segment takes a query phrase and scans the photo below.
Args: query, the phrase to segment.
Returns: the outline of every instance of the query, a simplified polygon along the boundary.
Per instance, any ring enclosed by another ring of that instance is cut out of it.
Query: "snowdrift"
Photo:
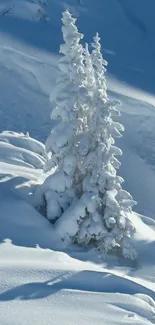
[[[34,144],[32,139],[32,142],[29,138],[27,142],[31,142],[31,145],[34,149],[31,151],[27,149],[19,147],[5,141],[6,139],[6,137],[4,141],[2,141],[2,137],[0,140],[0,161],[8,163],[13,164],[20,166],[28,166],[32,168],[43,168],[44,162],[45,164],[45,159],[41,156],[38,155],[40,154],[35,154],[34,155],[33,150],[35,151],[35,141]],[[9,135],[10,141],[15,138],[13,134],[12,138],[11,135]],[[20,145],[23,139],[21,137],[20,140],[21,138]],[[26,142],[26,147],[28,146]],[[23,144],[24,146],[24,142],[23,140]]]

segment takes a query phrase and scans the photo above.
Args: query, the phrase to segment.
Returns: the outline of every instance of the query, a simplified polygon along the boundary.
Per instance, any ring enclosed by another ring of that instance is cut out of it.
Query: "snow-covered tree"
[[[133,233],[134,229],[129,219],[129,215],[132,211],[132,207],[135,203],[130,195],[127,191],[123,190],[121,185],[124,180],[116,174],[121,162],[115,157],[122,154],[121,150],[114,145],[114,137],[119,137],[124,129],[120,123],[113,121],[112,116],[119,113],[117,109],[118,102],[109,100],[107,90],[105,74],[107,63],[103,58],[101,52],[100,38],[97,34],[94,38],[92,55],[90,56],[87,45],[85,51],[85,69],[88,82],[86,86],[89,90],[88,103],[90,120],[88,119],[88,135],[89,142],[87,154],[83,158],[82,164],[85,176],[83,180],[83,192],[79,200],[66,211],[58,223],[60,233],[64,239],[70,238],[78,244],[87,245],[93,243],[98,247],[108,251],[115,247],[120,247],[124,256],[134,258],[135,252],[130,243],[130,238]],[[94,82],[94,75],[95,77],[95,85]]]
[[[98,33],[94,38],[92,56],[92,61],[95,72],[96,86],[94,93],[93,103],[95,108],[95,111],[92,117],[92,122],[90,126],[90,135],[92,132],[92,140],[93,146],[91,149],[91,153],[94,157],[90,172],[85,179],[83,185],[84,193],[93,193],[94,210],[89,212],[87,210],[87,217],[76,235],[77,241],[90,242],[93,240],[97,241],[107,251],[117,245],[121,247],[124,255],[129,256],[133,254],[133,250],[129,246],[129,239],[133,231],[133,227],[128,217],[132,210],[132,207],[135,203],[129,193],[123,190],[121,185],[123,181],[123,179],[117,175],[117,170],[121,164],[116,157],[117,156],[122,154],[121,150],[114,145],[114,137],[120,137],[121,133],[124,129],[120,123],[112,121],[112,115],[118,112],[116,108],[117,102],[110,101],[107,95],[107,90],[105,74],[107,62],[102,58],[100,40]]]
[[[46,8],[48,4],[48,1],[46,0],[38,0],[39,7],[37,11],[37,16],[36,14],[37,19],[39,19],[41,21],[48,22],[49,20],[49,16],[48,16]]]
[[[60,184],[58,190],[56,185],[55,190],[58,203],[58,208],[55,213],[48,209],[48,218],[54,220],[59,217],[65,208],[61,206],[60,202],[66,200],[65,206],[70,204],[74,199],[81,196],[82,190],[83,178],[84,178],[82,166],[83,158],[87,153],[89,145],[88,132],[88,120],[87,116],[89,111],[87,100],[88,94],[86,86],[87,82],[84,61],[84,50],[80,42],[83,37],[83,35],[79,33],[77,28],[75,25],[76,20],[71,15],[67,9],[63,14],[62,20],[63,24],[62,30],[63,34],[64,42],[60,47],[60,52],[62,56],[59,63],[60,75],[57,81],[54,100],[56,104],[52,111],[51,118],[57,122],[46,142],[46,147],[48,159],[46,166],[46,170],[54,168],[56,171],[55,175],[51,175],[48,184],[52,184],[51,198],[53,194],[54,189],[53,184],[53,177],[54,179],[54,184],[56,184],[55,179],[57,174],[57,179]],[[50,202],[50,197],[49,193],[44,198],[49,197],[46,201]],[[67,184],[64,189],[64,179],[66,179],[65,184]],[[61,189],[61,184],[63,184]]]
[[[124,129],[121,124],[113,120],[113,116],[120,113],[117,108],[118,102],[112,101],[108,98],[107,91],[106,79],[105,75],[107,63],[102,57],[100,41],[98,34],[94,37],[92,54],[89,53],[88,44],[84,49],[80,43],[83,35],[79,33],[75,24],[76,21],[67,10],[63,14],[62,20],[63,24],[62,31],[63,32],[64,44],[60,46],[60,52],[62,56],[59,63],[60,75],[57,81],[54,100],[56,104],[51,114],[51,118],[57,121],[46,143],[46,147],[48,158],[46,166],[49,169],[54,168],[55,172],[47,178],[36,196],[40,195],[40,201],[42,205],[45,201],[46,207],[47,217],[53,221],[56,221],[55,226],[59,235],[63,240],[75,242],[82,245],[88,245],[93,243],[95,246],[107,252],[115,247],[121,248],[123,256],[134,258],[134,250],[131,249],[130,238],[134,230],[129,218],[132,211],[132,207],[135,203],[129,193],[122,189],[122,185],[123,180],[117,173],[120,163],[116,157],[122,154],[121,150],[115,146],[114,138],[119,137]]]
[[[81,5],[83,4],[82,0],[76,0],[77,3]]]
[[[56,105],[52,111],[51,118],[58,121],[58,123],[53,129],[46,143],[47,152],[51,152],[50,166],[57,166],[58,170],[63,169],[68,166],[68,157],[70,157],[70,161],[73,169],[72,173],[75,171],[77,162],[75,163],[73,158],[75,155],[78,148],[80,134],[87,128],[87,123],[85,119],[84,112],[86,109],[83,104],[83,99],[85,91],[85,77],[83,52],[83,48],[79,41],[83,38],[83,35],[79,33],[75,24],[76,21],[67,10],[63,14],[62,23],[63,21],[62,33],[63,31],[64,44],[60,46],[60,53],[63,54],[59,63],[60,75],[57,81],[55,101]]]

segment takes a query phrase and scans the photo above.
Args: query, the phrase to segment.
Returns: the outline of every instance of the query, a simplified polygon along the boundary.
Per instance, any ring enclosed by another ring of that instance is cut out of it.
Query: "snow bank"
[[[38,154],[34,153],[31,151],[14,145],[6,142],[0,141],[0,161],[3,162],[15,165],[22,166],[26,166],[32,168],[42,169],[44,165],[45,161],[45,159],[41,156]]]
[[[0,142],[5,142],[14,145],[14,146],[29,150],[42,156],[45,157],[45,148],[44,144],[30,137],[29,134],[17,133],[18,132],[8,131],[2,131],[4,132],[0,133]]]

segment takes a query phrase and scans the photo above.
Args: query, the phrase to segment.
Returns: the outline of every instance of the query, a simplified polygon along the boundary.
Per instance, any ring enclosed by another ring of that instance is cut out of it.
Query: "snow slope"
[[[22,0],[1,0],[1,12],[6,8],[14,6],[10,13],[1,17],[0,22],[0,34],[1,38],[0,51],[0,79],[4,82],[0,82],[0,131],[9,130],[28,133],[35,138],[44,142],[52,129],[52,124],[49,118],[52,107],[48,97],[53,97],[56,77],[58,73],[57,67],[58,57],[57,53],[61,38],[61,11],[68,5],[78,17],[79,29],[85,33],[85,40],[90,41],[97,29],[102,37],[104,54],[109,63],[108,72],[108,88],[112,96],[116,96],[122,100],[122,120],[126,130],[124,138],[120,142],[120,146],[124,150],[123,163],[120,172],[126,181],[125,188],[130,191],[138,202],[136,211],[154,218],[155,213],[154,194],[155,190],[154,167],[154,146],[155,98],[151,87],[154,87],[154,72],[153,53],[155,47],[153,38],[154,20],[151,14],[154,8],[154,2],[150,1],[149,8],[146,0],[141,1],[142,10],[138,12],[139,0],[133,8],[133,1],[126,1],[106,0],[97,2],[84,0],[82,5],[77,5],[75,1],[67,1],[49,0],[47,8],[50,18],[48,23],[38,21],[33,13],[37,14],[38,5],[36,1]],[[149,30],[146,38],[142,37],[145,29]],[[144,71],[142,76],[141,71],[139,64],[143,64]],[[138,16],[138,26],[135,20],[135,15]],[[137,166],[133,176],[134,166]]]
[[[117,324],[148,324],[155,323],[155,259],[154,255],[155,243],[155,222],[151,219],[134,214],[132,218],[137,230],[134,242],[140,258],[135,262],[131,262],[112,256],[107,257],[94,250],[88,251],[73,247],[64,247],[57,236],[50,223],[37,212],[30,204],[28,198],[33,191],[34,187],[46,177],[41,169],[33,169],[28,165],[20,166],[5,162],[0,162],[0,205],[1,209],[0,216],[0,311],[0,320],[2,325],[30,325],[35,323],[39,325],[46,324],[85,324],[104,324],[108,325]],[[16,157],[16,147],[14,146],[13,156]]]
[[[16,40],[21,41],[30,46],[38,48],[43,50],[57,53],[62,39],[60,25],[61,12],[67,7],[72,8],[73,12],[77,15],[79,19],[78,23],[81,31],[85,33],[85,40],[90,42],[96,30],[101,34],[105,53],[109,64],[109,71],[119,79],[137,87],[154,93],[155,72],[154,65],[154,52],[155,48],[154,31],[155,25],[154,16],[155,4],[154,0],[149,0],[149,6],[147,0],[132,0],[82,0],[83,5],[78,5],[77,0],[48,0],[48,4],[45,10],[49,16],[50,20],[47,25],[42,22],[38,22],[37,15],[37,11],[39,7],[37,0],[1,0],[0,9],[2,13],[9,8],[13,8],[9,14],[1,15],[0,26],[1,34],[8,35],[11,40]]]
[[[35,0],[0,0],[0,7],[0,86],[0,131],[9,130],[23,134],[4,132],[0,134],[0,323],[4,325],[64,324],[104,324],[108,325],[119,324],[148,324],[155,323],[155,254],[155,207],[154,200],[155,186],[154,151],[155,133],[154,129],[155,117],[155,108],[154,85],[155,81],[154,52],[155,48],[154,33],[155,23],[154,16],[155,2],[151,0],[135,0],[82,0],[84,5],[78,5],[72,0],[49,0],[46,9],[50,18],[48,24],[38,20],[37,11],[40,6]],[[43,173],[44,155],[44,145],[27,136],[27,132],[36,139],[44,142],[53,126],[49,118],[52,106],[48,98],[54,96],[55,81],[57,74],[58,50],[61,39],[61,11],[69,5],[78,18],[79,30],[85,33],[85,41],[91,41],[95,32],[99,31],[102,38],[104,55],[109,62],[108,83],[109,94],[120,99],[123,103],[121,109],[122,113],[121,120],[126,130],[123,138],[118,141],[124,153],[120,173],[125,178],[125,188],[129,190],[138,202],[136,211],[146,216],[133,214],[132,218],[137,230],[134,241],[139,255],[138,261],[134,264],[112,256],[106,257],[94,251],[86,251],[73,247],[67,248],[62,245],[51,226],[31,205],[31,196],[37,184],[43,182],[47,175]],[[12,8],[8,14],[2,14],[8,8]]]

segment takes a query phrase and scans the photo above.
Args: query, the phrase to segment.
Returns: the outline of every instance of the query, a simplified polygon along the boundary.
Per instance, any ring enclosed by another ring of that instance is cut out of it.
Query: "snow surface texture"
[[[48,221],[40,216],[29,203],[33,191],[38,183],[42,183],[46,177],[42,169],[44,159],[41,152],[22,142],[20,134],[17,139],[7,140],[0,139],[4,154],[11,151],[9,158],[1,155],[0,168],[0,307],[0,324],[7,325],[61,324],[65,325],[88,324],[110,325],[117,324],[150,324],[155,323],[155,256],[155,223],[153,219],[155,215],[154,195],[155,191],[154,148],[155,99],[153,94],[155,81],[154,58],[155,43],[154,38],[154,0],[142,0],[132,1],[114,0],[82,0],[83,5],[74,5],[73,0],[48,0],[49,23],[38,21],[35,16],[39,6],[37,1],[0,0],[1,13],[6,7],[15,6],[10,13],[0,16],[0,35],[1,39],[0,50],[0,129],[27,133],[39,140],[44,141],[51,131],[51,122],[49,118],[51,107],[49,97],[57,75],[57,65],[58,59],[55,53],[62,42],[60,20],[62,10],[70,3],[73,10],[79,18],[79,28],[86,36],[86,41],[91,41],[96,31],[100,32],[104,45],[105,56],[109,63],[110,70],[108,88],[112,97],[117,95],[122,102],[123,113],[121,119],[126,129],[124,137],[118,141],[123,152],[120,174],[126,179],[126,189],[130,191],[138,202],[137,211],[151,218],[134,214],[134,222],[136,229],[135,244],[139,257],[136,265],[126,264],[119,258],[101,256],[95,252],[82,251],[72,246],[67,252],[58,241]]]

